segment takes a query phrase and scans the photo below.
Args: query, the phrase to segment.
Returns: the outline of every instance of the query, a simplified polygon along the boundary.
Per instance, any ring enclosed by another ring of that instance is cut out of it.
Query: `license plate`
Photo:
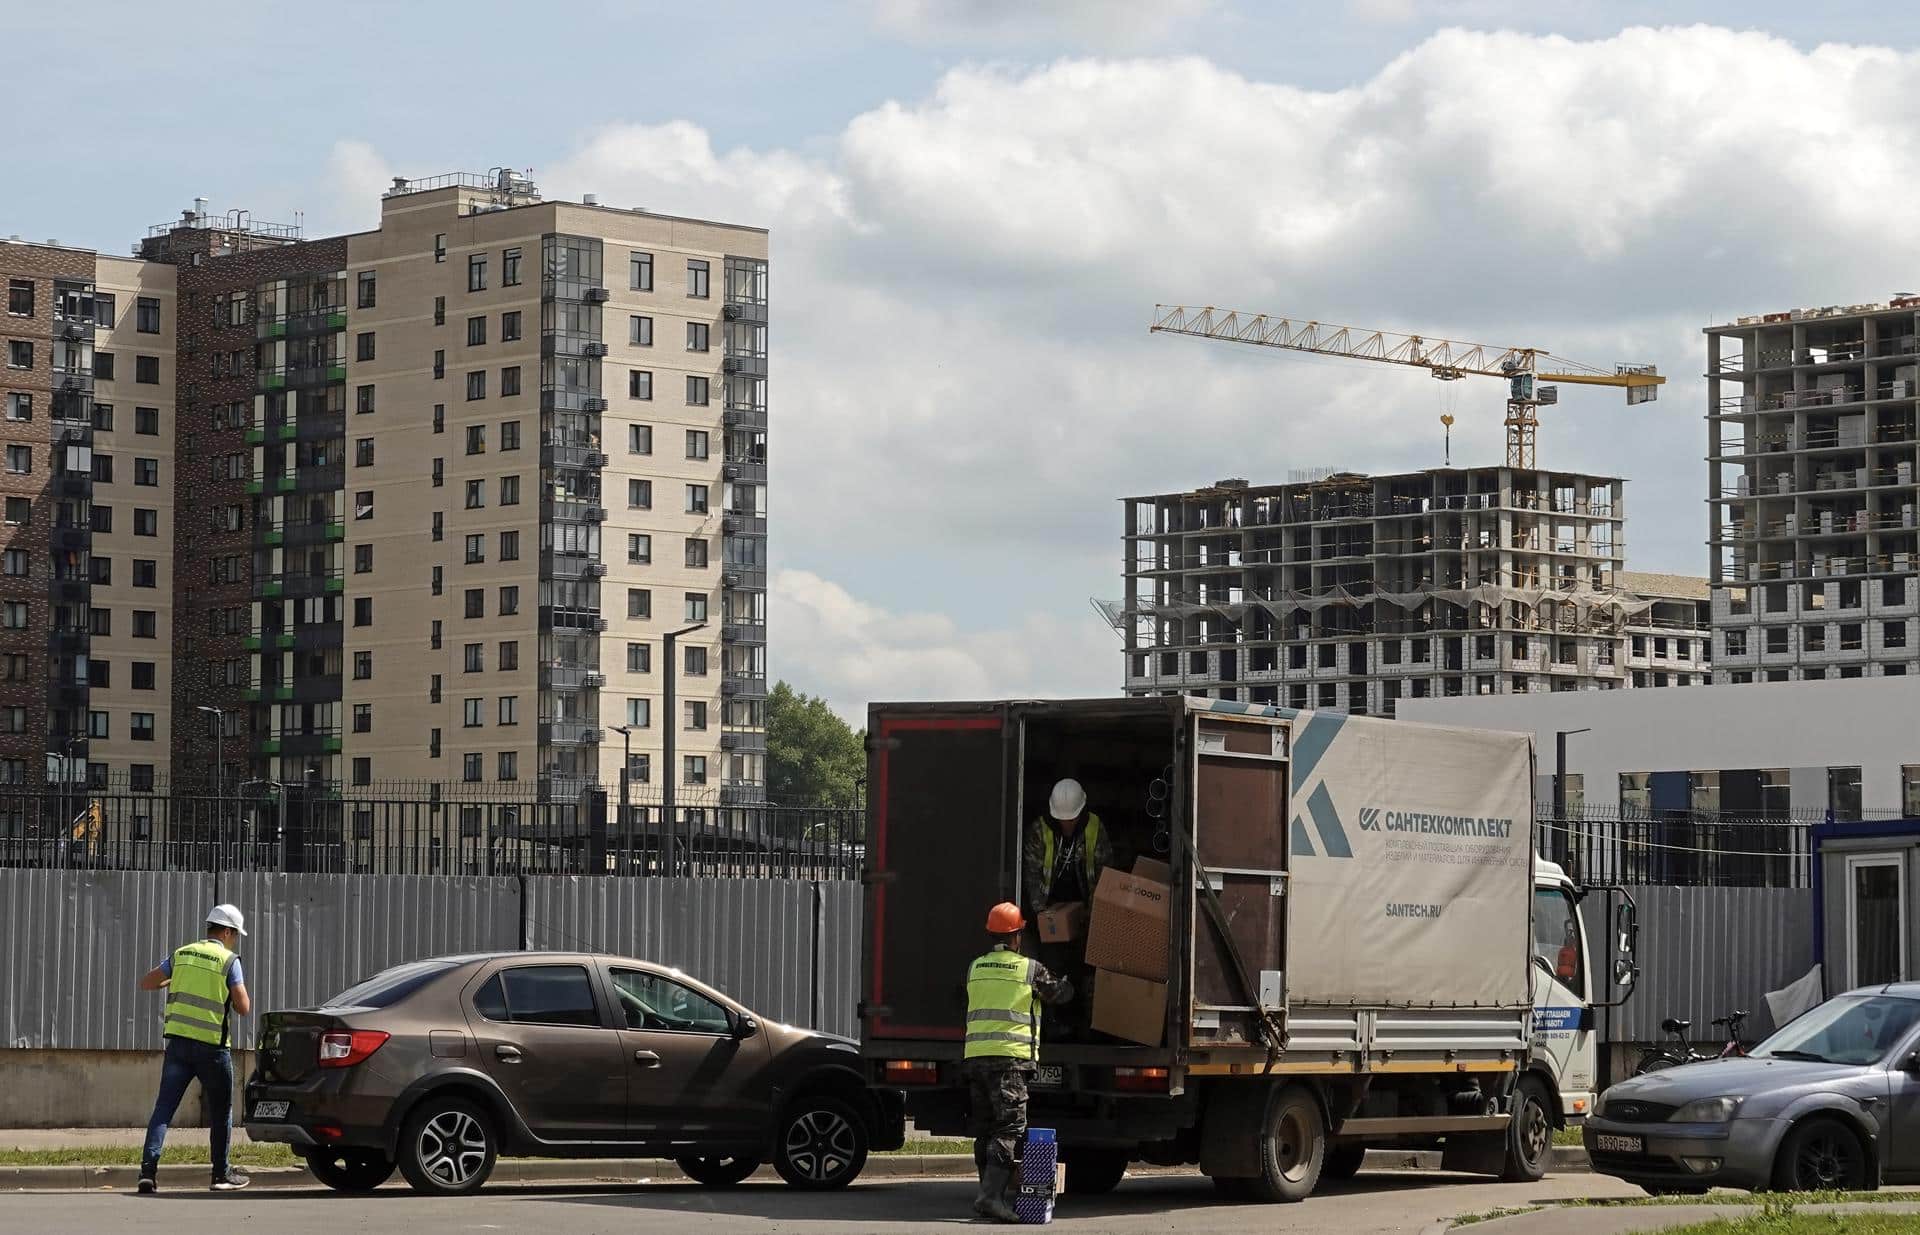
[[[1063,1087],[1065,1083],[1065,1073],[1063,1065],[1041,1065],[1036,1070],[1032,1083],[1034,1087],[1055,1088]]]
[[[1624,1154],[1641,1154],[1645,1148],[1642,1137],[1596,1134],[1594,1138],[1594,1148],[1602,1152]]]
[[[262,1100],[255,1103],[252,1109],[251,1118],[262,1120],[278,1120],[285,1119],[288,1114],[290,1104],[286,1101],[268,1101]]]

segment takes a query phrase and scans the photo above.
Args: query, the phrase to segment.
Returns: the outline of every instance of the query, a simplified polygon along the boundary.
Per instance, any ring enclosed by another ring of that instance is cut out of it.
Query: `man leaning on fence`
[[[236,947],[246,933],[241,912],[232,904],[221,904],[208,911],[205,939],[183,945],[138,981],[140,990],[168,990],[163,1010],[165,1049],[160,1087],[146,1135],[137,1189],[144,1195],[157,1190],[157,1171],[168,1128],[190,1081],[198,1079],[208,1108],[213,1191],[231,1191],[246,1187],[250,1179],[229,1166],[233,1081],[230,1022],[233,1014],[248,1015],[252,1006]]]

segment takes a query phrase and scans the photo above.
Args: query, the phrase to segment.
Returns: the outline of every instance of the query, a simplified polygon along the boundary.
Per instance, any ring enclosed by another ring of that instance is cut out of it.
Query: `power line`
[[[1592,830],[1577,830],[1536,820],[1536,830],[1555,832],[1570,836],[1591,839],[1604,839],[1621,848],[1648,849],[1715,856],[1736,856],[1770,858],[1811,858],[1811,849],[1796,849],[1761,851],[1676,845],[1635,839],[1619,834],[1607,836]],[[1766,824],[1724,825],[1757,827],[1778,826]]]

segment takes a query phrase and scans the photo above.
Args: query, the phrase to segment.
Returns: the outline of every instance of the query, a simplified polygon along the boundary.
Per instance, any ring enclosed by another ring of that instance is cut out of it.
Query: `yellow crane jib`
[[[1502,378],[1509,382],[1506,423],[1508,467],[1534,468],[1538,406],[1558,403],[1557,383],[1623,388],[1629,405],[1652,401],[1666,379],[1651,365],[1617,365],[1609,369],[1571,361],[1540,349],[1497,346],[1205,307],[1156,305],[1150,330],[1314,354],[1422,368],[1439,380],[1452,381],[1475,375]]]

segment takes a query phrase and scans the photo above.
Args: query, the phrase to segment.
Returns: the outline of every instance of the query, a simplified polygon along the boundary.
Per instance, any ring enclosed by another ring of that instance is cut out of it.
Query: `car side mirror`
[[[758,1022],[753,1016],[742,1014],[735,1018],[733,1030],[733,1036],[737,1039],[744,1039],[754,1036],[759,1030]]]
[[[1920,1051],[1908,1052],[1901,1063],[1902,1070],[1911,1074],[1920,1074]]]

